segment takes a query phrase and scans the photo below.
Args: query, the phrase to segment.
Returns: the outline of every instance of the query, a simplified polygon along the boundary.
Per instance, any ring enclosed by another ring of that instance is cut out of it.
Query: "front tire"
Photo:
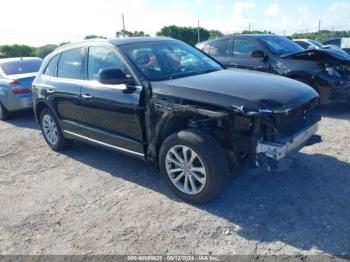
[[[10,112],[3,106],[1,102],[0,103],[0,120],[4,120],[2,121],[9,119],[10,115]]]
[[[185,201],[196,204],[202,204],[214,198],[221,192],[229,178],[229,169],[227,160],[223,149],[213,137],[206,133],[201,131],[192,129],[178,132],[168,137],[163,143],[160,151],[159,162],[161,172],[166,178],[168,183],[175,194]]]
[[[52,111],[47,108],[43,109],[40,115],[40,124],[43,135],[47,143],[50,147],[52,149],[55,151],[60,151],[70,146],[71,142],[72,141],[68,140],[63,136],[62,131],[59,125],[58,121]]]

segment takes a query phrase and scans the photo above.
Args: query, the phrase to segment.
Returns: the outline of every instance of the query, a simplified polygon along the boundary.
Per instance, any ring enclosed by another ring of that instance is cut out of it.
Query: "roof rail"
[[[63,49],[65,48],[72,47],[76,45],[82,44],[90,42],[107,42],[107,39],[103,38],[91,38],[93,39],[88,39],[80,41],[69,43],[59,46],[55,49],[56,50],[54,51]]]

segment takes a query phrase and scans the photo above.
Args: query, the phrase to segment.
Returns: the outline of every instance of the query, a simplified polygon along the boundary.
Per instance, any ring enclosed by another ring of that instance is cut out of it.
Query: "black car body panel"
[[[202,75],[192,76],[183,78],[152,83],[154,93],[164,95],[178,97],[221,107],[231,110],[239,110],[245,114],[256,115],[270,113],[284,113],[292,110],[318,97],[317,93],[306,85],[295,80],[285,79],[281,82],[281,77],[257,72],[252,72],[245,70],[222,70]]]
[[[349,68],[350,62],[350,56],[330,50],[304,50],[299,46],[300,49],[295,52],[278,55],[270,50],[264,41],[264,37],[274,37],[284,39],[284,37],[267,35],[238,35],[236,36],[228,36],[220,39],[208,41],[198,44],[197,47],[205,52],[212,55],[216,59],[228,67],[237,68],[241,68],[258,71],[262,71],[280,75],[295,79],[303,82],[313,87],[320,94],[322,103],[328,103],[334,101],[346,101],[350,100],[350,72]],[[255,46],[256,50],[263,51],[265,57],[244,56],[236,55],[234,51],[236,41],[246,41]],[[226,47],[230,49],[225,53],[225,59],[222,59],[222,55],[210,54],[211,46],[219,41],[228,41],[230,44]],[[296,43],[289,41],[296,45]]]

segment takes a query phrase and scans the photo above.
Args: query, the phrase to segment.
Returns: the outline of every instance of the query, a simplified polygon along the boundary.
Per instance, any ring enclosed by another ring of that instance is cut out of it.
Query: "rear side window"
[[[104,69],[108,69],[115,68],[122,70],[126,75],[127,73],[126,67],[125,65],[121,58],[112,50],[108,48],[102,47],[90,47],[89,49],[88,68],[88,79],[91,80],[98,80],[99,76],[99,72]]]
[[[3,71],[6,75],[13,75],[20,74],[33,73],[38,72],[42,63],[42,59],[37,59],[29,60],[25,59],[27,60],[22,60],[6,62],[0,65]]]
[[[209,54],[213,56],[228,56],[229,54],[229,40],[219,40],[221,41],[216,41],[210,44],[209,50]]]
[[[57,55],[53,57],[46,68],[44,72],[45,75],[52,76],[56,76],[57,74],[57,64],[60,56],[58,55]]]
[[[83,48],[79,48],[77,49],[73,49],[62,53],[60,59],[59,58],[58,70],[58,74],[57,72],[58,77],[62,78],[75,79],[83,79],[82,66],[84,55],[84,50]]]
[[[234,42],[233,54],[236,56],[250,57],[252,52],[258,50],[259,50],[259,48],[255,42],[247,39],[235,39]]]
[[[301,41],[295,41],[297,44],[306,49],[310,46],[307,42]]]
[[[328,45],[335,45],[339,47],[341,46],[341,39],[333,39],[331,40],[330,40],[323,42],[323,44]]]
[[[204,52],[208,54],[209,54],[210,49],[210,45],[205,45],[202,50]]]

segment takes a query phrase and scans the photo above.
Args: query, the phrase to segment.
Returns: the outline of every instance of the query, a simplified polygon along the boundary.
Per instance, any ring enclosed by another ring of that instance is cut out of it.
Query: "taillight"
[[[12,93],[16,95],[19,94],[23,94],[30,93],[32,92],[31,88],[21,86],[21,84],[17,81],[15,80],[9,83],[10,88],[11,86]]]
[[[25,88],[23,89],[16,89],[12,90],[13,94],[17,95],[18,94],[24,94],[33,92],[30,90],[32,89]]]
[[[20,83],[18,81],[14,80],[8,84],[12,87],[16,87],[20,85]]]

